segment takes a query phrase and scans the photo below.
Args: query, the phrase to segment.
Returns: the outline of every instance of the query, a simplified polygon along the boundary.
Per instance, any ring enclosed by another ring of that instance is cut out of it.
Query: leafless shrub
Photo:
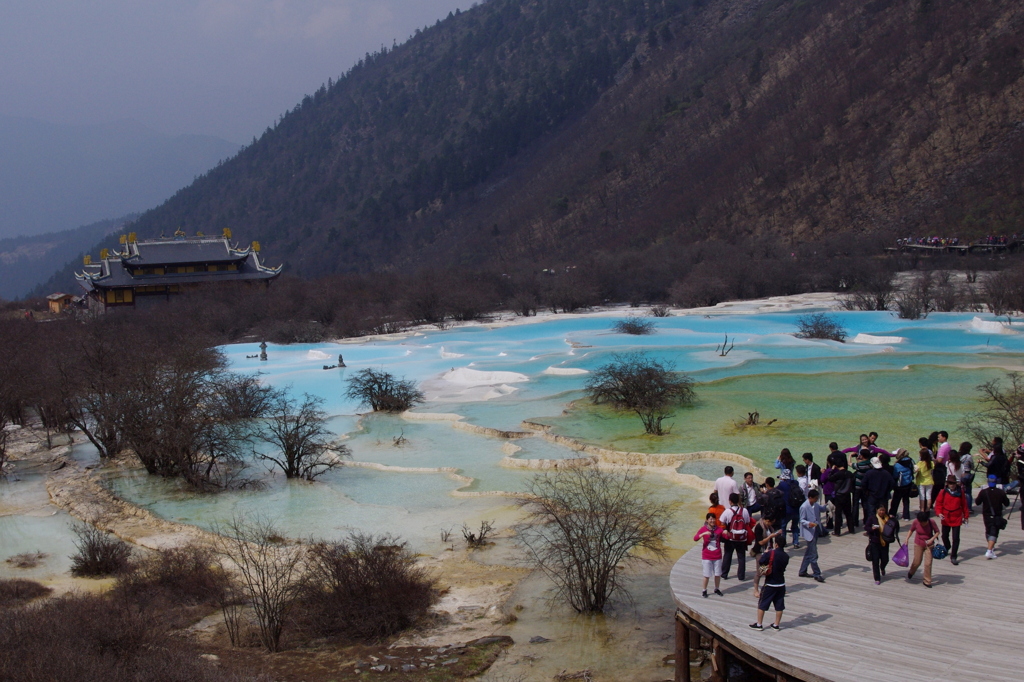
[[[397,378],[388,372],[365,367],[350,378],[344,395],[350,399],[370,406],[373,411],[396,412],[405,411],[424,401],[424,394],[418,389],[413,381]]]
[[[342,459],[351,455],[346,445],[333,443],[333,434],[326,428],[327,414],[322,410],[323,399],[306,393],[301,403],[286,395],[279,395],[268,411],[270,415],[256,428],[256,438],[274,448],[270,453],[254,449],[255,456],[272,467],[281,470],[287,478],[300,478],[311,481],[339,465]]]
[[[393,635],[412,626],[424,616],[437,598],[436,582],[415,562],[415,557],[405,544],[393,536],[353,533],[339,543],[315,543],[308,548],[307,569],[298,597],[302,621],[311,634],[317,636],[341,636],[362,640],[376,640]]]
[[[618,409],[634,411],[640,418],[647,434],[661,435],[665,433],[661,422],[670,415],[669,410],[674,406],[688,404],[694,400],[693,381],[688,375],[674,372],[670,366],[641,353],[615,354],[611,361],[594,372],[586,384],[586,389],[592,402],[596,404],[609,403]]]
[[[49,555],[38,550],[34,552],[28,552],[14,555],[5,560],[5,563],[11,564],[14,568],[26,569],[37,568]]]
[[[22,579],[0,579],[0,609],[21,605],[34,599],[51,594],[52,589],[34,581]]]
[[[493,521],[481,521],[479,528],[475,533],[465,523],[462,527],[462,534],[469,548],[478,548],[486,546],[489,542],[489,538],[494,531]]]
[[[517,536],[528,556],[555,584],[559,596],[578,612],[603,612],[610,599],[618,593],[625,593],[626,570],[632,565],[650,563],[652,559],[666,556],[663,543],[668,528],[669,512],[668,506],[652,499],[642,482],[640,473],[634,470],[608,471],[593,467],[570,467],[556,472],[536,476],[526,488],[534,496],[520,502],[528,514],[527,521],[517,527]]]
[[[230,575],[221,567],[213,550],[192,544],[181,547],[163,550],[134,561],[118,575],[114,590],[115,595],[138,603],[209,604],[220,604],[231,583]]]
[[[665,305],[655,305],[650,308],[649,312],[652,317],[659,318],[665,318],[671,316],[671,310],[669,306]]]
[[[117,574],[128,567],[132,552],[130,546],[114,536],[88,524],[78,524],[72,529],[77,538],[75,544],[78,551],[72,557],[71,573],[76,576],[93,577]]]
[[[800,316],[797,320],[798,330],[796,334],[797,338],[812,339],[824,339],[844,342],[847,335],[846,330],[835,316],[824,313],[817,313]]]
[[[440,538],[442,543],[447,544],[450,540],[453,531],[452,527],[447,529],[442,529],[440,532]]]
[[[254,612],[258,626],[260,643],[269,651],[278,651],[288,614],[293,604],[303,572],[303,551],[298,547],[286,544],[270,522],[259,516],[244,517],[236,515],[226,527],[217,530],[222,537],[220,552],[236,565],[244,594]]]
[[[251,679],[239,674],[223,673],[199,656],[194,644],[187,638],[174,634],[160,611],[142,608],[128,602],[95,595],[55,597],[20,608],[0,610],[0,640],[3,644],[3,653],[0,657],[0,678],[8,682],[35,682],[42,679],[51,682],[206,682]]]
[[[639,316],[631,315],[625,319],[616,322],[612,330],[617,333],[635,335],[648,335],[654,333],[655,327],[654,323]]]

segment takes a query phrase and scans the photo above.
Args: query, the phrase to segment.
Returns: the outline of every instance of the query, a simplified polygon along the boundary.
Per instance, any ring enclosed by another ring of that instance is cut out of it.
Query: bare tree
[[[637,470],[609,471],[590,466],[586,467],[575,466],[535,477],[526,488],[534,497],[519,502],[528,514],[527,521],[517,527],[517,536],[528,556],[555,584],[559,596],[578,612],[603,612],[611,598],[625,592],[626,572],[632,565],[652,563],[652,559],[665,557],[664,543],[670,518],[668,505],[652,499]]]
[[[286,395],[280,395],[271,406],[268,417],[258,429],[256,438],[274,447],[275,451],[268,453],[255,450],[256,457],[273,467],[280,469],[287,478],[300,478],[311,481],[340,464],[341,458],[350,456],[350,450],[345,445],[333,443],[333,435],[326,427],[327,415],[322,408],[324,399],[305,393],[301,403]]]
[[[425,396],[411,380],[398,379],[389,372],[365,367],[350,378],[344,395],[348,398],[370,406],[373,411],[394,412],[401,412],[409,409],[425,400]]]
[[[1004,377],[979,384],[976,389],[979,393],[980,409],[965,416],[963,426],[977,441],[988,444],[995,435],[1015,443],[1024,442],[1024,375],[1016,372],[1007,372]]]
[[[643,353],[614,354],[611,362],[597,369],[585,385],[590,398],[595,404],[609,403],[618,409],[635,411],[640,418],[647,434],[664,435],[662,421],[671,415],[669,411],[672,407],[691,403],[695,396],[692,379],[687,374],[674,372],[672,367]]]
[[[300,546],[286,544],[269,520],[258,516],[235,516],[226,528],[215,529],[222,537],[220,551],[237,567],[244,593],[255,613],[261,644],[269,651],[278,651],[289,610],[293,604],[303,576],[305,550]],[[230,613],[225,611],[226,624]]]
[[[835,316],[824,313],[816,313],[801,316],[797,318],[798,329],[796,337],[806,339],[826,339],[844,342],[847,335],[846,330]]]

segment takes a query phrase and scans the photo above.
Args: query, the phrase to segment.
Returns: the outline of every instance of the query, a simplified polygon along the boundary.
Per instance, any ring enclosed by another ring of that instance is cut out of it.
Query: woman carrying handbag
[[[919,567],[924,563],[923,580],[924,587],[932,588],[932,567],[934,555],[933,550],[940,535],[940,530],[927,511],[919,511],[911,526],[906,546],[910,546],[913,539],[914,558],[908,570],[907,581],[911,580]]]

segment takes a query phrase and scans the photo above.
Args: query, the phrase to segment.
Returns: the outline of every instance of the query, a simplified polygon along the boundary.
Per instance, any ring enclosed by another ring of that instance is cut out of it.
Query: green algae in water
[[[802,452],[814,452],[817,461],[823,461],[829,441],[836,440],[842,449],[856,444],[860,432],[879,431],[879,445],[888,449],[903,447],[915,452],[917,438],[939,429],[949,430],[954,441],[964,437],[957,435],[964,415],[977,408],[976,385],[1004,375],[998,368],[968,369],[922,365],[899,370],[817,374],[768,374],[733,377],[698,385],[698,404],[677,410],[670,422],[672,433],[661,438],[644,435],[637,416],[581,401],[565,417],[542,420],[554,426],[555,432],[618,450],[645,452],[686,452],[713,450],[737,453],[751,458],[768,473],[780,449],[788,446],[798,460]],[[753,427],[740,426],[750,411],[759,411],[762,425]]]

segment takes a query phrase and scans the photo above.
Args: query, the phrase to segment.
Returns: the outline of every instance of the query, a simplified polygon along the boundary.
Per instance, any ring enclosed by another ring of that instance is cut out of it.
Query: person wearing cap
[[[876,456],[870,459],[870,469],[863,475],[862,492],[865,502],[865,510],[873,513],[879,506],[888,506],[889,496],[894,487],[894,482],[891,474],[884,469],[880,458]]]
[[[987,544],[986,558],[991,560],[997,558],[994,549],[1001,526],[1005,525],[1005,521],[1002,517],[1003,507],[1008,507],[1010,503],[1005,491],[998,487],[999,477],[995,474],[988,474],[988,486],[982,489],[975,500],[982,508]]]
[[[953,566],[958,564],[958,552],[960,541],[960,527],[968,524],[968,511],[967,502],[961,486],[955,475],[948,475],[945,486],[935,497],[934,510],[942,525],[942,536],[943,544],[950,553],[950,559]]]

